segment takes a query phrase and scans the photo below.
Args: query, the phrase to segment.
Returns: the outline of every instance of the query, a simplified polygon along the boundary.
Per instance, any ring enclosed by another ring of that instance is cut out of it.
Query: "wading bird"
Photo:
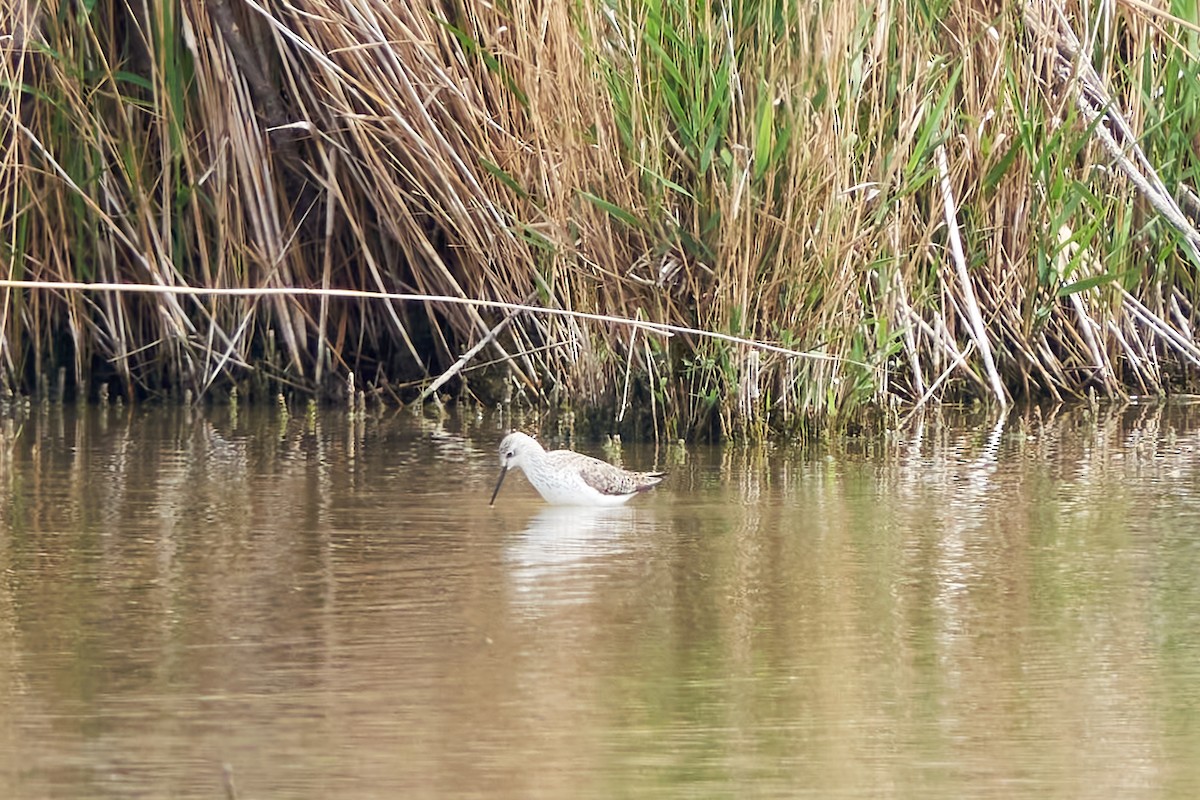
[[[489,505],[493,505],[508,471],[513,468],[522,469],[531,485],[536,489],[546,502],[553,505],[606,506],[622,504],[637,494],[651,489],[661,482],[666,473],[658,472],[631,472],[592,457],[566,450],[546,451],[535,439],[521,432],[513,432],[504,437],[499,448],[501,471]]]

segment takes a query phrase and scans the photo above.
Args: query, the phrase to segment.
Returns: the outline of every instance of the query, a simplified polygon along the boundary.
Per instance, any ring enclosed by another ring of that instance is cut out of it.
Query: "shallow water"
[[[272,412],[44,408],[3,430],[0,469],[0,796],[7,798],[223,798],[231,776],[238,798],[553,797],[1195,797],[1200,789],[1200,406],[1014,416],[1006,421],[929,419],[883,441],[842,443],[821,449],[624,446],[627,467],[671,470],[662,488],[621,509],[593,512],[547,508],[518,474],[506,481],[496,509],[486,505],[498,469],[494,446],[510,421],[476,418],[439,422],[399,413],[352,424],[338,414],[283,420]]]

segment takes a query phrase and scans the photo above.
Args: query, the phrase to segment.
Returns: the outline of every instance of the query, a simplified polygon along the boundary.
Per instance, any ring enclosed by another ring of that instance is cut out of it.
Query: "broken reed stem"
[[[517,303],[440,295],[297,287],[245,287],[209,288],[175,285],[76,282],[70,281],[35,281],[0,279],[0,288],[65,292],[69,291],[223,297],[320,297],[430,303],[523,312],[619,325],[655,333],[668,337],[676,334],[696,336],[746,346],[759,351],[775,353],[783,356],[858,366],[873,370],[878,368],[864,362],[814,351],[803,351],[723,333],[677,325],[557,308],[550,308]]]
[[[968,342],[967,346],[959,353],[955,355],[954,359],[933,382],[925,394],[921,396],[917,402],[900,422],[900,427],[905,427],[910,420],[932,399],[940,386],[957,367],[964,366],[974,344],[974,342]]]
[[[1200,348],[1185,338],[1122,287],[1118,287],[1125,306],[1138,318],[1170,345],[1182,356],[1200,368]]]
[[[977,346],[994,393],[1002,409],[1007,407],[1006,393],[996,368],[982,315],[976,300],[967,266],[957,222],[957,214],[950,182],[944,143],[936,148],[936,156],[943,199],[945,218],[948,229],[950,247],[962,293],[972,338]]]
[[[1098,75],[1089,58],[1083,54],[1080,41],[1068,23],[1065,13],[1060,6],[1052,4],[1050,8],[1053,24],[1043,14],[1044,9],[1027,2],[1024,9],[1024,20],[1047,44],[1047,48],[1055,60],[1060,79],[1068,83],[1075,98],[1075,103],[1092,133],[1113,162],[1147,200],[1181,235],[1186,249],[1194,264],[1200,264],[1200,233],[1183,212],[1138,143],[1138,139],[1115,99],[1107,91],[1105,81]],[[1184,20],[1165,15],[1177,23]]]
[[[516,317],[521,311],[512,311],[473,346],[468,350],[449,368],[423,390],[417,400],[418,404],[423,402],[449,380],[463,369],[479,352],[496,338]],[[523,303],[528,305],[537,295],[536,289],[526,297]],[[327,299],[322,297],[323,302]]]

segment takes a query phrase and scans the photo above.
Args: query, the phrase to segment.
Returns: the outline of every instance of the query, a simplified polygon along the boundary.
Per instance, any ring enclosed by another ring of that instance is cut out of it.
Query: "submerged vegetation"
[[[359,386],[394,401],[422,399],[430,389],[479,399],[602,409],[609,427],[637,426],[670,437],[701,433],[756,436],[944,399],[1051,399],[1194,391],[1200,371],[1195,284],[1200,250],[1200,96],[1196,4],[964,0],[698,3],[694,0],[468,3],[325,0],[297,5],[217,0],[122,4],[5,1],[0,78],[4,83],[0,203],[0,379],[6,392],[47,391],[59,373],[82,396],[103,384],[128,397],[217,391],[335,393],[353,373]],[[315,293],[172,294],[169,287],[322,289]],[[62,282],[147,285],[155,292],[87,291],[53,286]],[[557,311],[554,315],[435,298],[490,300]],[[341,289],[406,295],[406,299],[339,295]],[[667,323],[675,332],[632,326],[629,321]]]

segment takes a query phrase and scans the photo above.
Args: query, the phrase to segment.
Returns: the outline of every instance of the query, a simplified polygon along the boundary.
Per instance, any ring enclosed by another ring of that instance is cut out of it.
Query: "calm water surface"
[[[963,425],[928,418],[885,441],[840,443],[817,450],[625,446],[626,466],[671,470],[664,487],[624,508],[601,513],[548,509],[518,474],[506,481],[498,508],[487,507],[506,419],[431,420],[400,413],[353,423],[334,413],[312,419],[249,412],[46,408],[3,426],[0,458],[0,798],[224,798],[229,774],[239,798],[595,797],[1192,798],[1200,795],[1200,406],[1013,416]]]

